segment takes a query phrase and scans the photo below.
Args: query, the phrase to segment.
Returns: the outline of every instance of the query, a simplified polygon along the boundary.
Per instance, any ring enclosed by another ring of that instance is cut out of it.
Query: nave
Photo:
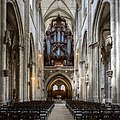
[[[49,117],[48,116],[48,120],[74,120],[72,115],[71,115],[69,111],[66,107],[65,103],[56,103]]]

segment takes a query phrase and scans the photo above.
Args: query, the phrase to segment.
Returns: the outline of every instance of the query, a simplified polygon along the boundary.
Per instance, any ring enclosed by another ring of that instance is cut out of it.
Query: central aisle
[[[56,103],[51,113],[48,118],[48,120],[74,120],[68,109],[66,108],[65,103]]]

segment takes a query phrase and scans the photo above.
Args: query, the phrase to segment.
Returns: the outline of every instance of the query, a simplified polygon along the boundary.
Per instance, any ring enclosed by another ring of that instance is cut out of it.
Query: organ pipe
[[[73,42],[72,33],[70,29],[69,28],[68,24],[67,24],[65,19],[60,17],[59,15],[57,18],[52,20],[52,23],[51,23],[49,28],[51,28],[46,31],[45,40],[45,55],[44,59],[45,57],[45,63],[46,65],[50,65],[51,62],[51,65],[57,65],[59,64],[64,65],[68,65],[68,64],[72,65],[74,64],[73,59],[74,58],[70,56],[74,56],[73,54],[74,52],[72,48]],[[69,63],[68,63],[64,61],[69,61]]]
[[[50,55],[50,45],[51,47],[49,38],[48,36],[46,40],[47,42],[47,54]]]
[[[62,32],[61,37],[61,41],[64,42],[64,32]]]
[[[56,32],[54,32],[54,42],[56,42]]]
[[[58,41],[59,42],[60,42],[60,38],[61,34],[60,36],[60,31],[58,31],[58,37],[57,35],[58,39],[57,37]]]
[[[72,46],[71,41],[71,37],[68,37],[67,47],[68,59],[70,59],[71,51],[71,44]]]

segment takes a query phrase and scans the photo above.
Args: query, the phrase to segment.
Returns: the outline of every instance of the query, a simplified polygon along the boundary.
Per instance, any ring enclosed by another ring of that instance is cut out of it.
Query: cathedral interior
[[[118,0],[0,0],[0,106],[12,102],[20,102],[38,100],[49,100],[49,101],[61,99],[64,100],[73,100],[93,102],[102,103],[108,103],[116,105],[120,105],[120,39],[120,1]]]

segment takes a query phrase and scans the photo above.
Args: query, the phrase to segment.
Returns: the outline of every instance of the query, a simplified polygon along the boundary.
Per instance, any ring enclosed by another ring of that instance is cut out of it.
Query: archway
[[[101,95],[100,93],[101,101],[106,98],[106,101],[110,102],[111,100],[111,74],[110,76],[111,72],[111,55],[112,41],[110,33],[111,33],[110,30],[111,32],[110,23],[110,3],[106,2],[103,5],[103,7],[99,22],[98,28],[99,32],[99,36],[100,50],[100,64],[99,62],[100,66],[100,80],[102,83],[102,85],[100,87]]]
[[[8,69],[8,77],[6,77],[7,81],[6,82],[6,102],[15,100],[18,101],[22,101],[23,99],[22,85],[23,83],[23,70],[22,72],[23,66],[22,56],[23,46],[23,41],[22,37],[23,33],[21,17],[20,16],[19,9],[15,0],[15,2],[10,1],[12,2],[7,2],[7,6],[6,23],[6,31],[4,44],[6,45],[6,64],[6,72]]]
[[[48,83],[46,85],[46,95],[47,99],[72,99],[72,87],[70,82],[68,78],[67,80],[67,76],[66,78],[65,76],[61,74],[59,74],[52,76],[48,81]]]
[[[97,87],[98,91],[98,94],[97,92],[95,93],[93,92],[93,96],[98,96],[95,98],[102,102],[104,98],[105,99],[109,102],[111,101],[111,87],[112,89],[111,80],[111,72],[112,74],[111,67],[111,52],[112,44],[111,33],[111,29],[110,22],[111,24],[110,9],[110,3],[105,1],[101,4],[99,2],[97,9],[99,6],[100,10],[96,12],[95,20],[94,21],[95,23],[93,27],[93,42],[98,44],[96,44],[96,46],[100,45],[99,46],[98,48],[94,46],[94,49],[92,49],[93,55],[95,55],[96,57],[97,58],[93,59],[93,61],[97,66],[98,64],[98,68],[96,70],[95,65],[93,71],[94,74],[98,74],[96,78],[94,76],[93,81],[93,91],[97,90],[96,89]],[[97,56],[96,56],[96,52],[99,55]],[[98,73],[95,71],[98,70]],[[96,19],[97,18],[99,19]]]

